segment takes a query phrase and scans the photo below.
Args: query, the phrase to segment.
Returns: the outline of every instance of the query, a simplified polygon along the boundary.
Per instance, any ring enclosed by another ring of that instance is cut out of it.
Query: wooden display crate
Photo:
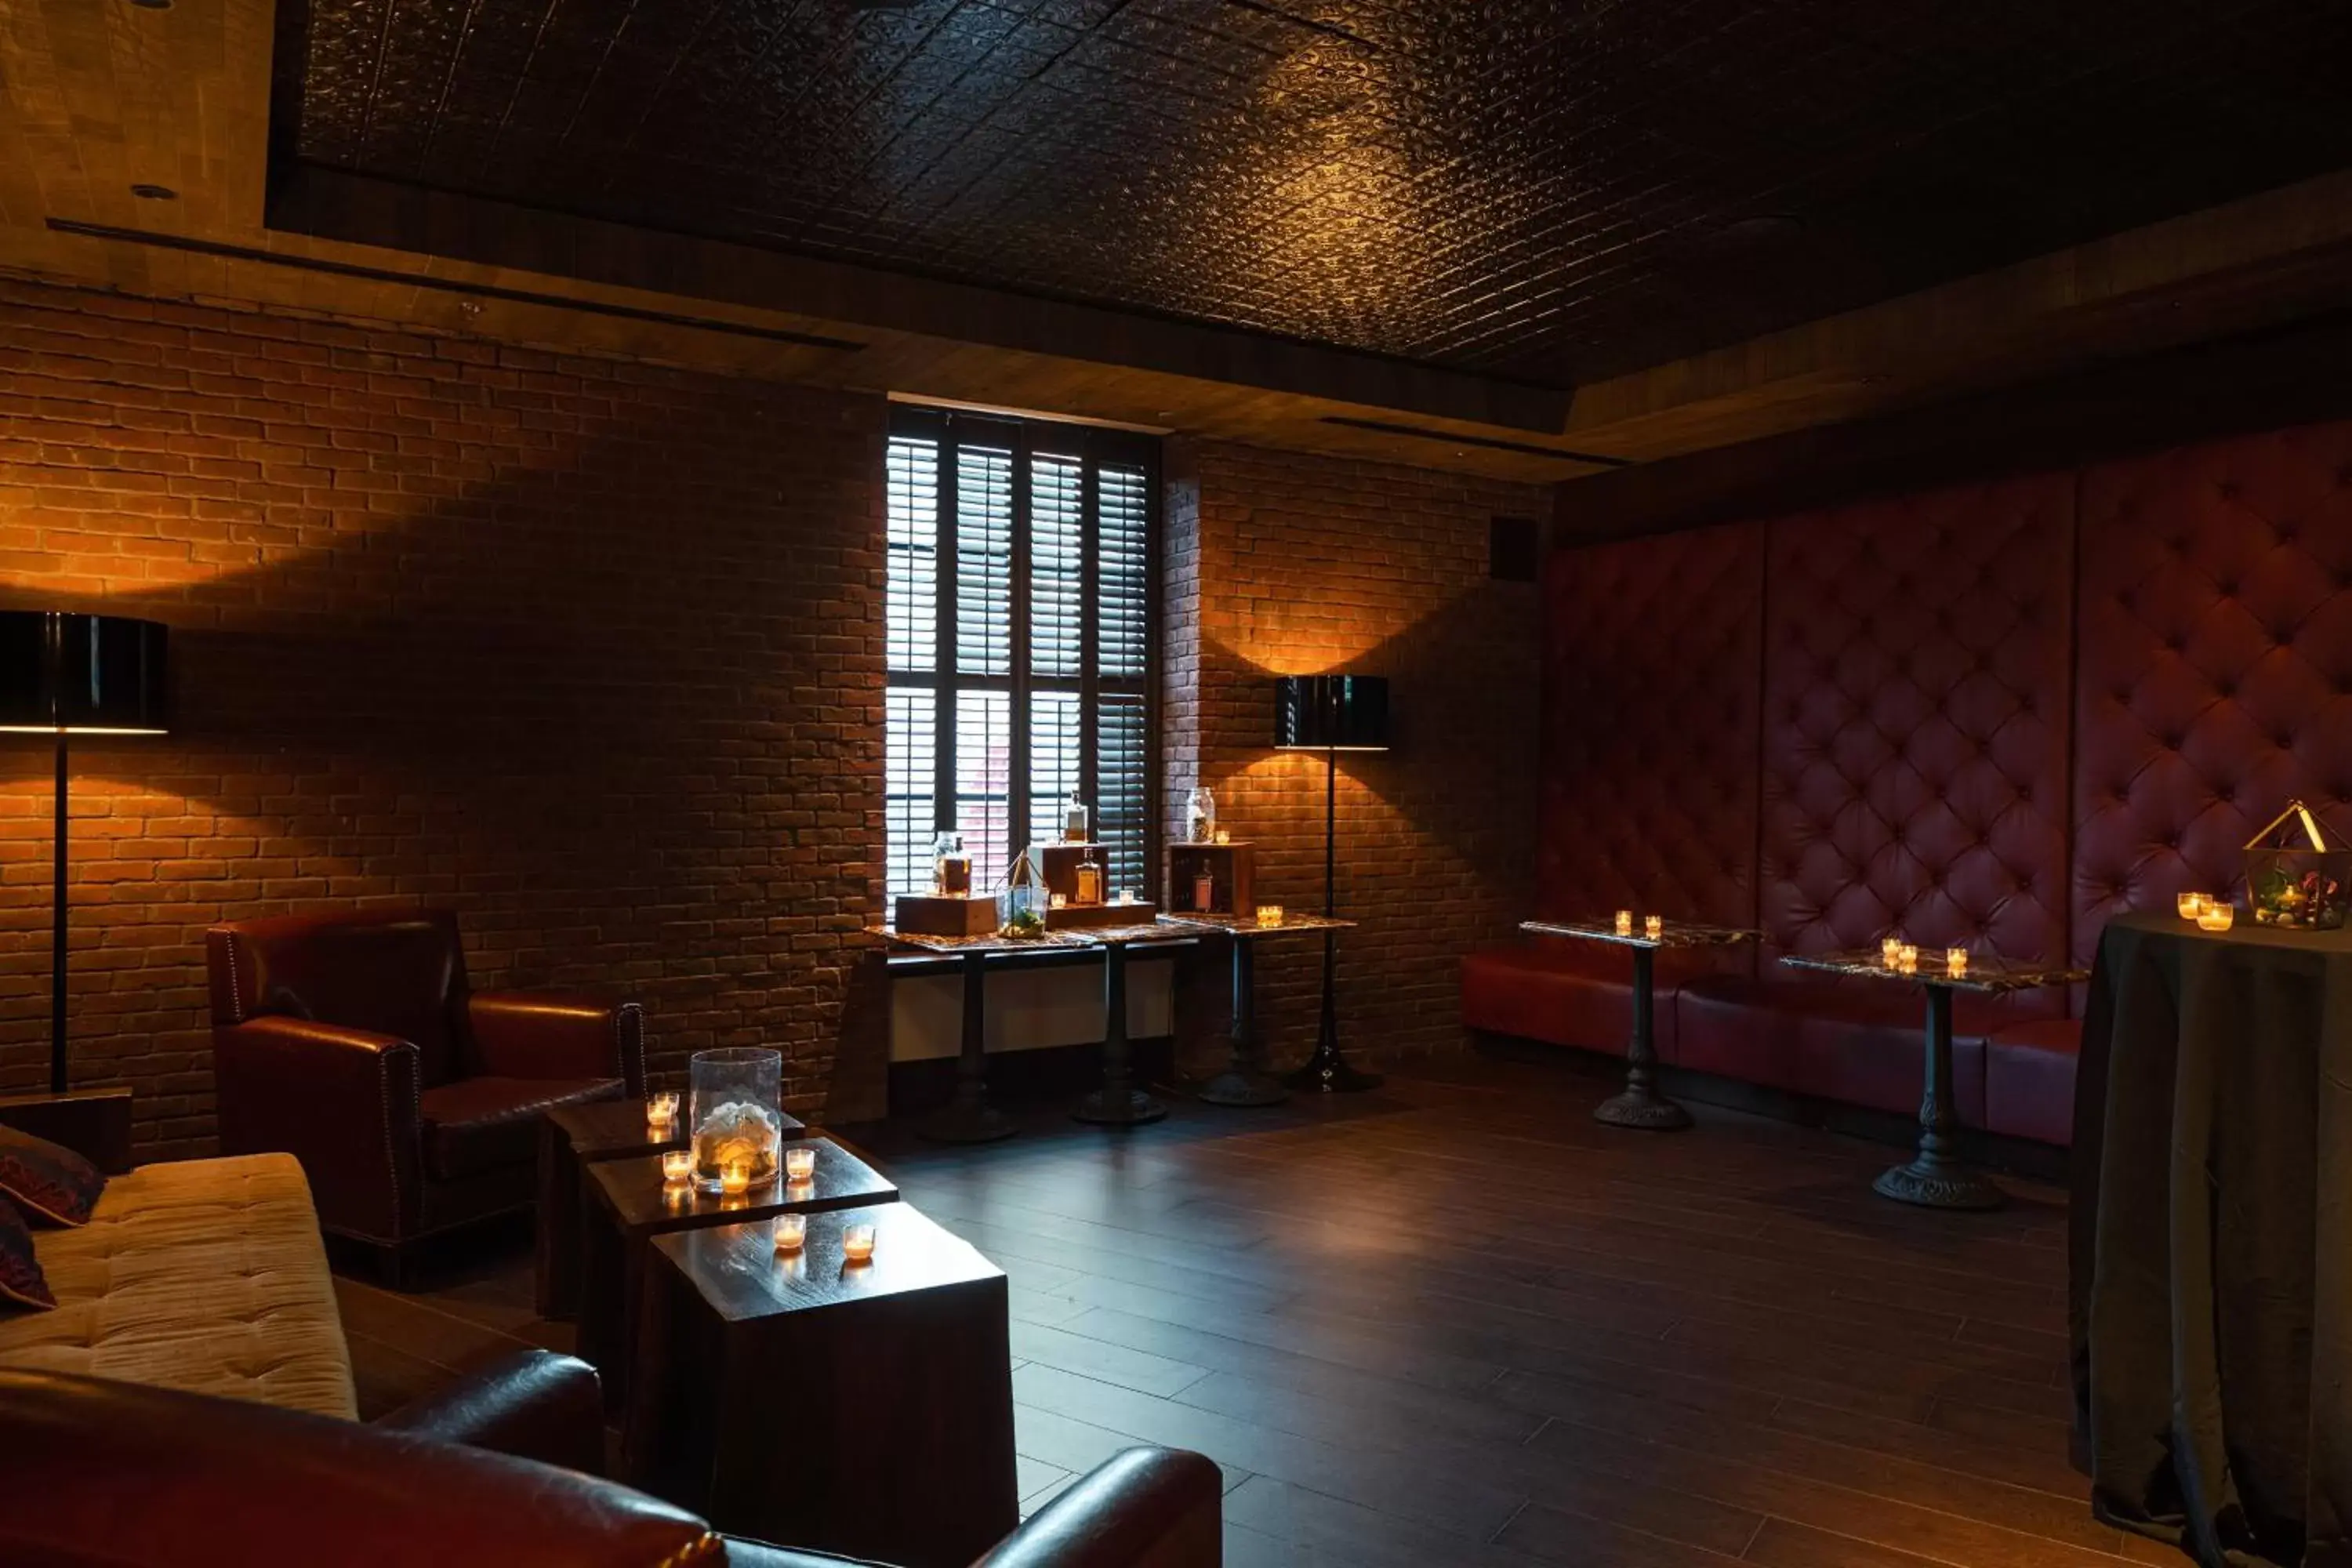
[[[965,897],[929,895],[899,895],[895,904],[894,927],[900,932],[958,937],[986,935],[995,932],[1000,925],[997,899],[992,894]]]
[[[1097,842],[1056,841],[1038,844],[1033,850],[1049,894],[1058,894],[1076,904],[1077,867],[1090,857],[1104,868],[1106,900],[1111,891],[1108,885],[1109,861],[1106,847]]]
[[[1164,902],[1171,914],[1207,913],[1235,915],[1254,911],[1253,848],[1251,842],[1237,840],[1223,845],[1209,843],[1170,843],[1165,847]],[[1212,899],[1204,910],[1195,900],[1195,881],[1204,869],[1213,879]]]

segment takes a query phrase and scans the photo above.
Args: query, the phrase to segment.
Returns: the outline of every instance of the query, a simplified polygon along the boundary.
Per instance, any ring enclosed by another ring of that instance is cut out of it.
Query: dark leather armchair
[[[843,1559],[719,1536],[695,1515],[592,1475],[446,1441],[456,1432],[436,1416],[395,1431],[224,1399],[60,1373],[0,1371],[0,1560],[17,1568],[303,1568],[324,1562],[387,1568],[842,1568]],[[1036,1513],[983,1559],[987,1568],[1214,1568],[1221,1562],[1219,1469],[1202,1456],[1172,1450],[1131,1449],[1114,1457]],[[589,1405],[598,1404],[588,1369],[563,1357],[541,1357],[535,1376],[573,1385],[585,1373]]]
[[[400,1282],[412,1242],[531,1204],[540,1114],[551,1108],[644,1092],[641,1008],[543,993],[472,994],[452,912],[405,910],[252,921],[215,927],[206,934],[221,1149],[226,1153],[288,1151],[302,1163],[325,1230],[380,1247],[391,1279]]]

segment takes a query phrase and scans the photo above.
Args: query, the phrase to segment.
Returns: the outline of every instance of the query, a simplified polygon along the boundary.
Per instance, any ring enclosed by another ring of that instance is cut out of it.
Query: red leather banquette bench
[[[2352,792],[2352,423],[2222,441],[2082,468],[1557,553],[1548,562],[1538,911],[1566,917],[1625,909],[1760,929],[1761,949],[1659,959],[1658,1043],[1668,1065],[1895,1113],[1916,1110],[1922,1070],[1919,1003],[1900,988],[1809,977],[1778,963],[1780,954],[1871,945],[1894,930],[1931,953],[1947,947],[2088,967],[2107,917],[2238,882],[2242,842],[2293,795],[2339,816]],[[2081,988],[1956,1003],[1956,1110],[1968,1126],[2052,1144],[2069,1142]],[[1593,944],[1538,941],[1465,957],[1461,998],[1465,1026],[1617,1054],[1630,1031],[1629,968],[1622,954]]]

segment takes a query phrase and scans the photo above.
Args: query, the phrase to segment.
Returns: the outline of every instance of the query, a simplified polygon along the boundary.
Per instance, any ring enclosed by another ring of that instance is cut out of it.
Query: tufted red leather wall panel
[[[1631,907],[1684,919],[1745,926],[1755,920],[1757,665],[1762,613],[1762,529],[1740,525],[1552,553],[1545,574],[1546,646],[1538,891],[1545,915],[1563,919]]]
[[[1782,519],[1769,528],[1762,755],[1761,921],[1773,952],[1869,947],[1894,930],[1930,950],[1961,944],[2018,959],[2057,958],[2065,953],[2073,486],[2060,474],[1972,486]]]
[[[2234,889],[2242,881],[2242,845],[2298,795],[2342,830],[2352,825],[2352,423],[2334,423],[2183,448],[2091,468],[2083,475],[2078,721],[2083,738],[2075,783],[2073,949],[2078,963],[2092,961],[2105,921],[2118,911],[2168,904],[2184,889]]]
[[[1553,553],[1545,573],[1546,646],[1538,885],[1540,912],[1562,919],[1628,908],[1723,924],[1753,924],[1762,529],[1742,525]],[[1622,1050],[1631,1026],[1630,958],[1621,950],[1558,940],[1511,952],[1471,955],[1463,969],[1463,1014],[1468,1026],[1612,1052]],[[1729,954],[1663,954],[1657,965],[1660,992],[1725,962],[1746,970],[1753,955],[1736,949]],[[1656,1019],[1661,1054],[1676,1056],[1672,1006],[1661,1005]]]
[[[1661,973],[1660,1045],[1669,1062],[1895,1110],[1916,1100],[1919,1054],[1916,996],[1799,976],[1769,962],[1777,952],[1866,945],[1895,928],[1931,950],[1960,941],[2009,956],[2093,961],[2104,922],[2117,910],[2165,905],[2184,887],[2235,888],[2242,842],[2294,795],[2352,831],[2352,422],[2202,445],[2100,466],[1567,554],[1551,561],[1541,887],[1549,909],[1686,906],[1723,921],[1748,889],[1769,944],[1755,973]],[[2058,992],[1993,1005],[1961,999],[1956,1087],[1963,1119],[2011,1135],[2065,1142],[2079,1029]],[[1615,1049],[1624,1034],[1623,987],[1596,956],[1536,953],[1483,974],[1478,1006],[1538,1036]],[[1756,835],[1757,875],[1737,865],[1742,821]],[[1706,732],[1677,732],[1684,714],[1714,712],[1724,723]],[[1739,670],[1751,689],[1761,658],[1761,712],[1744,703]]]

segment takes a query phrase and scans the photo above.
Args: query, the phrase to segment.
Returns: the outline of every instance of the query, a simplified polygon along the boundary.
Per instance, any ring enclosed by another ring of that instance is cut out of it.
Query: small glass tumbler
[[[800,1146],[785,1149],[783,1156],[784,1170],[789,1181],[795,1183],[806,1182],[812,1179],[815,1166],[817,1152],[814,1147]]]
[[[2211,902],[2208,895],[2194,891],[2185,891],[2178,894],[2176,902],[2179,914],[2183,920],[2196,921],[2203,914]]]
[[[679,1096],[673,1090],[650,1095],[646,1103],[646,1116],[649,1131],[667,1136],[674,1131],[679,1107]]]
[[[1651,915],[1644,918],[1643,928],[1644,936],[1648,939],[1654,941],[1662,937],[1664,923],[1662,917],[1655,915]]]
[[[679,1150],[664,1152],[659,1158],[666,1185],[684,1186],[693,1175],[694,1166],[693,1155],[689,1151]]]
[[[1946,950],[1946,966],[1948,975],[1955,977],[1963,977],[1968,973],[1969,958],[1968,952],[1963,948],[1955,947]]]
[[[851,1263],[863,1263],[870,1260],[874,1253],[876,1242],[876,1228],[870,1222],[846,1225],[842,1231],[844,1258]]]
[[[1616,933],[1622,936],[1629,936],[1633,933],[1633,917],[1630,910],[1622,910],[1615,912],[1614,926]]]
[[[2198,918],[2198,923],[2201,930],[2210,932],[2226,932],[2233,928],[2235,911],[2233,904],[2216,901],[2210,903]]]
[[[774,1249],[779,1252],[797,1252],[804,1246],[806,1228],[806,1215],[799,1214],[787,1214],[777,1216],[773,1223],[772,1237]]]

